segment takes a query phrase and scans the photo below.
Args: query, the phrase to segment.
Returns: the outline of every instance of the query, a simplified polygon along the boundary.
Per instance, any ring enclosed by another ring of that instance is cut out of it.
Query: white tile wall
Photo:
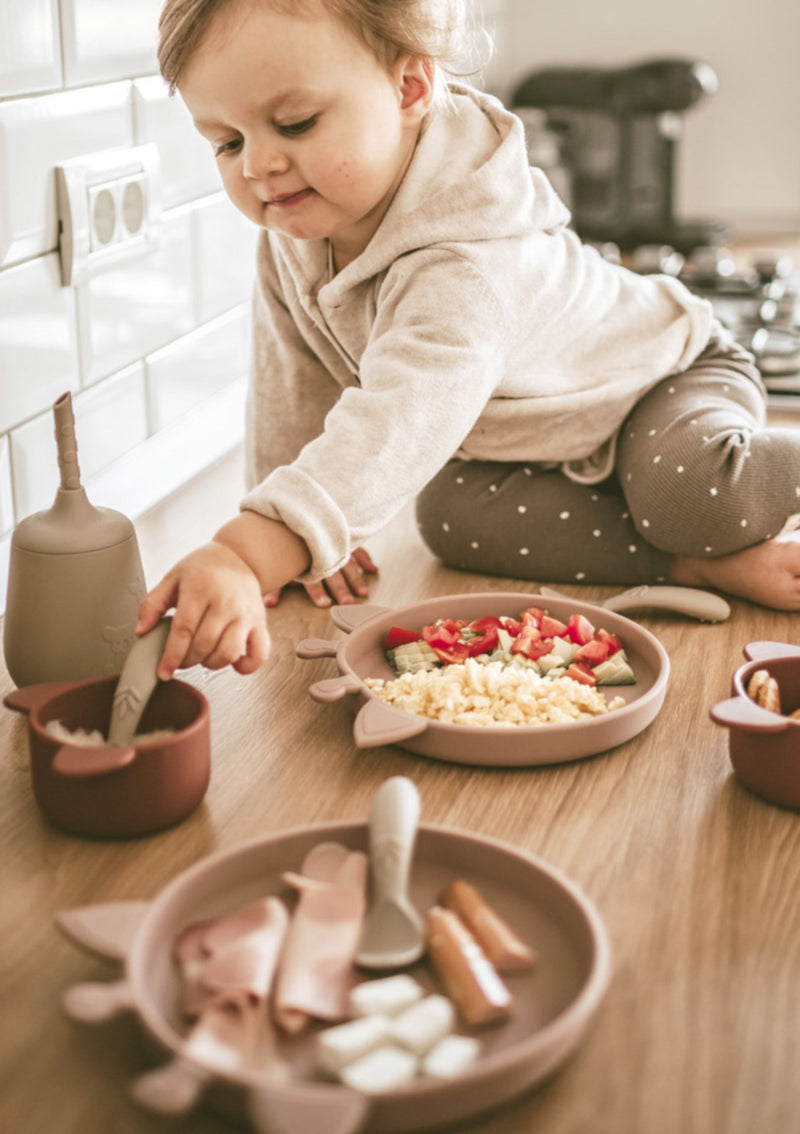
[[[137,144],[156,143],[160,149],[162,198],[165,207],[171,207],[210,193],[221,190],[221,181],[210,145],[195,130],[189,113],[179,96],[169,97],[163,80],[157,75],[134,82],[134,130]]]
[[[73,397],[78,455],[81,478],[84,483],[134,447],[147,439],[148,429],[144,385],[144,364],[138,363],[95,387]],[[59,483],[59,473],[52,411],[48,410],[13,431],[10,436],[15,508],[18,514],[23,516],[50,506]]]
[[[121,261],[113,261],[99,267],[76,287],[81,354],[85,381],[91,383],[131,363],[191,329],[194,324],[194,305],[190,214],[185,209],[166,215],[161,224],[159,238],[154,246]]]
[[[0,435],[39,412],[67,389],[75,390],[80,385],[75,314],[75,298],[71,290],[61,287],[58,255],[50,254],[0,272]]]
[[[61,87],[61,56],[58,32],[58,0],[4,0],[0,6],[0,96],[25,93]]]
[[[146,359],[149,401],[154,429],[160,430],[179,420],[220,389],[244,375],[247,369],[248,309],[243,307],[229,312],[150,356]]]
[[[10,532],[28,513],[50,506],[58,481],[51,404],[66,390],[72,390],[82,477],[91,501],[135,517],[242,440],[250,292],[254,271],[255,229],[226,201],[208,144],[197,136],[180,98],[169,98],[155,66],[156,23],[162,0],[0,0],[0,612],[5,600]],[[61,286],[54,166],[71,158],[149,142],[159,147],[161,212],[156,241],[123,259],[99,262],[75,286]]]
[[[136,0],[132,3],[107,0],[61,0],[62,41],[66,86],[76,86],[156,70],[154,33],[162,0]]]

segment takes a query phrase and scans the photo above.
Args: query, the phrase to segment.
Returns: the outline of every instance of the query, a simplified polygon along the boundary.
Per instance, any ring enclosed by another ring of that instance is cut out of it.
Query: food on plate
[[[363,983],[365,993],[357,999],[359,1010],[365,1013],[348,1022],[325,1029],[317,1037],[317,1064],[325,1073],[364,1093],[376,1094],[402,1086],[424,1071],[425,1062],[430,1060],[433,1076],[447,1079],[458,1074],[477,1058],[481,1046],[474,1037],[455,1036],[456,1010],[450,998],[437,993],[424,996],[422,988],[411,976],[399,975]],[[387,1005],[394,1007],[404,1000],[408,1005],[393,1016],[379,1010]],[[464,1039],[465,1044],[442,1046],[447,1039]]]
[[[183,931],[174,944],[174,956],[182,974],[182,1009],[188,1017],[199,1017],[211,1000],[221,994],[245,993],[254,1001],[263,1005],[268,998],[289,922],[289,914],[284,904],[277,897],[269,897],[250,904],[225,917],[192,925]]]
[[[506,666],[499,662],[484,664],[469,657],[465,663],[407,673],[390,681],[369,677],[365,683],[375,697],[407,712],[442,722],[470,726],[498,727],[558,724],[599,716],[623,707],[626,703],[620,696],[607,701],[604,695],[592,685],[579,682],[567,676],[556,679],[529,668]]]
[[[376,1048],[385,1044],[391,1036],[391,1026],[389,1017],[381,1014],[359,1016],[349,1021],[326,1028],[318,1034],[316,1043],[318,1063],[322,1070],[335,1077],[343,1068]]]
[[[389,1044],[376,1048],[342,1069],[339,1076],[342,1082],[354,1089],[366,1094],[375,1094],[393,1090],[410,1082],[417,1074],[417,1059],[413,1054],[397,1046]]]
[[[365,909],[367,855],[335,842],[320,842],[308,852],[298,871],[285,871],[281,878],[298,895],[294,907],[275,895],[253,901],[221,917],[192,923],[176,937],[172,952],[181,977],[181,1010],[191,1024],[185,1048],[193,1057],[222,1071],[256,1070],[281,1081],[290,1074],[278,1036],[292,1037],[315,1021],[316,1066],[321,1074],[370,1095],[392,1090],[423,1074],[444,1080],[462,1073],[478,1058],[481,1044],[474,1036],[457,1034],[458,1023],[477,1028],[507,1019],[513,1010],[512,995],[476,938],[479,934],[498,964],[520,970],[533,966],[534,953],[487,903],[478,888],[460,878],[445,886],[440,899],[450,907],[436,905],[428,911],[426,930],[428,973],[397,972],[375,979],[361,980],[354,960]],[[150,1097],[169,1088],[169,1071],[159,1068],[141,1079],[143,1093]]]
[[[409,1007],[423,997],[424,990],[421,984],[410,975],[401,973],[395,975],[362,982],[350,991],[349,1006],[353,1016],[364,1016],[372,1014],[394,1015]]]
[[[426,1055],[421,1064],[421,1071],[428,1076],[439,1079],[449,1079],[464,1072],[476,1061],[481,1049],[480,1041],[475,1037],[457,1034],[453,1034],[445,1037]]]
[[[614,711],[627,703],[620,696],[608,700],[595,687],[633,684],[637,680],[618,635],[595,626],[583,615],[575,613],[562,622],[541,607],[530,607],[515,617],[489,615],[473,620],[441,618],[419,630],[391,626],[383,642],[386,656],[396,675],[395,679],[367,678],[365,683],[374,696],[402,710],[437,721],[470,726],[528,726],[569,722]]]
[[[781,704],[778,684],[775,678],[771,676],[766,669],[758,669],[752,675],[748,683],[747,690],[749,697],[761,707],[775,713],[781,713]]]
[[[284,875],[285,880],[299,890],[299,899],[290,922],[278,972],[273,1011],[277,1024],[288,1033],[295,1034],[303,1030],[311,1018],[333,1021],[345,1019],[348,1013],[348,998],[354,979],[353,962],[360,937],[366,902],[367,856],[334,843],[322,843],[313,848],[304,861],[300,874]]]
[[[434,994],[426,997],[406,1009],[391,1021],[391,1032],[394,1039],[404,1047],[421,1057],[443,1038],[454,1030],[455,1022],[455,1011],[451,1000],[441,994]]]
[[[454,911],[461,919],[476,939],[498,972],[513,972],[532,968],[536,962],[536,955],[533,949],[519,938],[509,926],[489,904],[477,887],[462,879],[456,879],[447,886],[441,895],[440,904]]]
[[[68,728],[62,721],[54,719],[45,723],[44,730],[55,739],[63,743],[83,747],[104,747],[108,745],[108,740],[99,729]],[[175,735],[177,730],[173,728],[165,728],[135,735],[132,739],[131,743],[139,745],[153,743]]]
[[[619,636],[602,628],[597,629],[584,615],[573,613],[565,622],[556,618],[543,608],[533,606],[520,613],[518,618],[490,615],[472,620],[440,618],[418,631],[396,626],[390,628],[383,643],[387,658],[398,676],[466,663],[471,658],[487,663],[499,662],[506,666],[522,666],[555,678],[566,674],[582,684],[595,685],[633,684],[636,679]]]
[[[445,992],[454,1002],[461,1018],[468,1026],[480,1026],[507,1019],[512,1014],[513,1000],[511,993],[476,940],[458,916],[451,910],[436,905],[427,913],[426,936],[430,962]]]

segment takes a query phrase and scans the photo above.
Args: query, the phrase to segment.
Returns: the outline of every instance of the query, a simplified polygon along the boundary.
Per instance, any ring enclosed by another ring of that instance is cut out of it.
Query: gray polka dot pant
[[[691,368],[656,385],[634,408],[620,431],[614,476],[596,485],[572,482],[561,472],[530,464],[451,460],[417,498],[417,521],[423,540],[446,565],[470,571],[538,581],[632,585],[667,581],[673,556],[712,557],[731,553],[774,536],[800,511],[800,431],[766,427],[766,394],[751,356],[720,330]]]

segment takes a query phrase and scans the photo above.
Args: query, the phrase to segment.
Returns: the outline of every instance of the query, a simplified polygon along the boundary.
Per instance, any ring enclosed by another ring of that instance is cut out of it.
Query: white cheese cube
[[[416,1074],[418,1061],[410,1052],[391,1045],[385,1045],[375,1049],[342,1069],[340,1076],[341,1081],[352,1088],[367,1094],[376,1094],[395,1089],[411,1081]]]
[[[424,1057],[421,1068],[424,1074],[441,1079],[453,1078],[466,1070],[476,1061],[480,1051],[480,1042],[473,1037],[461,1035],[447,1035]]]
[[[350,1006],[353,1016],[363,1016],[376,1014],[395,1015],[423,997],[423,987],[413,978],[405,973],[364,982],[352,988],[350,995]]]
[[[390,1037],[390,1019],[382,1014],[359,1018],[321,1031],[317,1037],[317,1054],[319,1066],[329,1074],[337,1075],[344,1066],[354,1061],[385,1042]]]
[[[412,1005],[390,1021],[392,1038],[403,1046],[421,1057],[455,1028],[455,1010],[453,1004],[447,997],[439,994],[428,996]]]

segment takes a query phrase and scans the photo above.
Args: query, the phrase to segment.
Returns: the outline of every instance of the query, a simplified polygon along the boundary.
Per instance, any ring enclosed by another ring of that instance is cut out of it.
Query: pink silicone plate
[[[280,1053],[290,1064],[294,1081],[278,1087],[260,1075],[219,1071],[185,1055],[185,1026],[178,1013],[179,979],[171,958],[171,945],[182,929],[193,922],[227,913],[263,895],[288,893],[281,878],[283,870],[297,870],[310,848],[331,839],[355,849],[367,850],[367,824],[337,823],[298,828],[206,859],[179,875],[150,903],[127,902],[67,911],[59,917],[60,926],[78,943],[125,962],[125,978],[118,983],[77,986],[69,991],[66,1002],[82,1020],[99,1020],[121,1009],[133,1009],[155,1041],[173,1057],[175,1096],[164,1099],[164,1110],[186,1111],[205,1093],[217,1110],[236,1118],[248,1113],[258,1130],[291,1134],[353,1134],[357,1131],[396,1134],[463,1120],[535,1087],[574,1055],[596,1013],[610,980],[611,964],[607,932],[592,904],[574,884],[542,861],[494,839],[424,824],[419,828],[411,875],[410,897],[421,912],[432,905],[447,882],[461,876],[478,885],[495,908],[539,953],[536,970],[507,978],[517,1003],[513,1020],[480,1032],[484,1048],[476,1065],[453,1081],[422,1080],[370,1100],[345,1088],[322,1081],[314,1070],[313,1035],[280,1041]],[[425,962],[408,970],[430,988],[434,984]]]
[[[547,764],[593,756],[626,742],[652,723],[664,702],[669,674],[669,659],[661,643],[640,625],[617,613],[574,600],[527,593],[487,593],[440,596],[395,611],[373,605],[332,607],[331,616],[336,625],[350,634],[344,641],[306,640],[296,648],[302,658],[335,657],[341,676],[316,682],[309,690],[313,698],[326,703],[350,695],[357,712],[352,735],[360,748],[394,743],[413,753],[452,762],[491,766],[522,766]],[[394,675],[384,655],[383,644],[388,629],[395,624],[414,630],[439,618],[474,619],[488,614],[516,616],[529,606],[541,606],[565,622],[570,614],[580,613],[597,627],[619,634],[637,678],[635,685],[606,687],[603,691],[607,697],[623,696],[625,707],[603,716],[564,724],[499,728],[470,727],[429,720],[397,709],[378,699],[365,685],[365,677],[390,678]]]

